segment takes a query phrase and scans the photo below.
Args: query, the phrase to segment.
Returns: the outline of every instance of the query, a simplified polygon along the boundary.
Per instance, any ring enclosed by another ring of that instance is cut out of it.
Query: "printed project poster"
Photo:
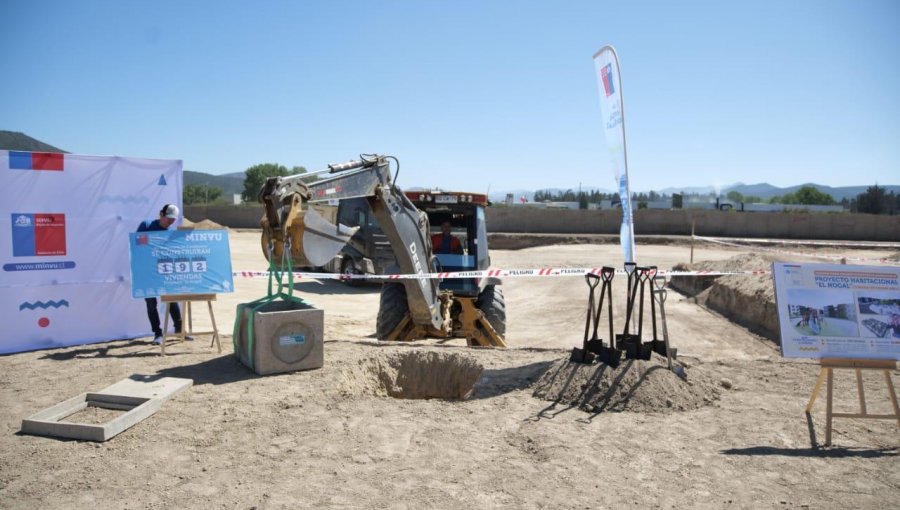
[[[782,355],[786,357],[888,359],[900,360],[900,267],[884,266],[859,266],[823,264],[774,263],[773,268],[776,299],[781,335]]]
[[[133,298],[142,298],[178,294],[204,294],[233,292],[233,279],[227,230],[173,230],[130,233],[130,248]]]

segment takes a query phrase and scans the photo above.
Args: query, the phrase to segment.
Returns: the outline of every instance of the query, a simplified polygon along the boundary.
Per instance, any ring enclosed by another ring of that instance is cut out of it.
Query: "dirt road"
[[[299,507],[400,508],[620,508],[624,507],[761,508],[896,508],[900,499],[900,432],[895,422],[837,420],[833,448],[813,447],[824,435],[823,404],[819,403],[810,425],[802,412],[818,371],[813,362],[780,358],[776,345],[671,291],[667,305],[669,333],[687,367],[689,380],[712,382],[718,390],[698,408],[684,412],[661,408],[656,412],[591,412],[532,396],[535,383],[582,339],[587,292],[583,278],[509,279],[503,284],[508,309],[507,350],[466,348],[461,341],[384,345],[372,340],[378,301],[378,286],[351,288],[337,282],[302,281],[296,286],[302,297],[326,311],[326,359],[324,369],[259,378],[234,361],[228,335],[221,356],[208,347],[208,339],[172,346],[164,359],[146,338],[0,357],[0,508],[295,508]],[[18,434],[22,418],[83,391],[96,390],[135,373],[193,378],[195,386],[166,403],[158,413],[106,443],[64,441]],[[458,353],[485,366],[471,400],[396,400],[352,377],[372,361],[417,352]],[[568,245],[492,252],[494,267],[622,265],[617,245]],[[265,280],[237,279],[235,293],[220,295],[214,309],[221,328],[230,332],[236,305],[264,295]],[[231,232],[234,270],[257,270],[265,267],[256,232]],[[642,262],[669,268],[690,256],[684,245],[637,246]],[[884,383],[873,374],[865,377],[871,412],[888,412]],[[836,381],[837,408],[855,409],[852,379]],[[706,247],[694,255],[699,260],[723,260],[740,252]],[[624,283],[616,282],[617,325],[624,314]],[[195,318],[197,329],[209,327],[202,313]]]

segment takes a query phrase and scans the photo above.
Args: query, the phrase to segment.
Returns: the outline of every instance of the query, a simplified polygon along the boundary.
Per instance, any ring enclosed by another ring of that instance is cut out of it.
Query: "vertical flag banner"
[[[628,177],[626,143],[625,138],[624,105],[618,59],[614,47],[606,45],[593,56],[598,83],[602,119],[605,137],[620,197],[623,216],[620,231],[620,238],[626,262],[634,262],[635,251],[632,206]]]
[[[129,235],[145,220],[157,218],[159,209],[167,202],[181,206],[182,188],[182,161],[0,150],[0,316],[4,319],[0,332],[0,354],[146,336],[151,334],[144,301],[131,298],[132,291],[129,255]]]

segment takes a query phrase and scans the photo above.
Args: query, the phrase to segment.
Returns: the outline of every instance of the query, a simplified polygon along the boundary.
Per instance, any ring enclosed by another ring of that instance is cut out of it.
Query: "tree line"
[[[728,192],[725,197],[732,202],[808,205],[841,205],[852,212],[895,215],[900,213],[900,194],[885,189],[876,184],[854,198],[837,201],[829,194],[823,192],[812,186],[803,186],[794,192],[772,197],[767,200],[751,195],[744,195],[734,190]],[[279,176],[284,177],[307,173],[306,167],[294,166],[289,169],[285,166],[277,163],[262,163],[250,167],[245,171],[244,188],[241,199],[245,202],[255,202],[258,194],[268,177]],[[605,200],[615,203],[620,200],[617,193],[604,193],[596,190],[584,191],[570,189],[562,190],[536,190],[533,200],[537,202],[578,202],[581,209],[587,209],[589,204],[598,204]],[[183,192],[183,201],[185,205],[224,203],[222,187],[200,184],[186,185]],[[638,208],[646,207],[648,202],[671,201],[672,195],[653,191],[632,193],[632,200]],[[681,193],[683,201],[702,200],[714,200],[718,196],[714,193]],[[309,181],[315,180],[316,176],[310,176]]]
[[[277,176],[284,177],[307,173],[306,167],[300,166],[294,166],[289,169],[285,166],[277,163],[264,163],[249,167],[246,171],[241,195],[243,203],[255,203],[257,199],[257,194],[268,178]],[[231,203],[226,199],[222,197],[224,191],[221,187],[202,184],[192,184],[184,187],[183,194],[183,201],[184,205],[221,204]],[[317,177],[311,176],[308,180],[313,181]]]
[[[866,192],[858,194],[855,198],[836,201],[830,194],[822,192],[813,186],[804,186],[793,192],[765,199],[751,195],[744,195],[734,189],[726,194],[727,199],[736,203],[758,203],[804,205],[841,205],[853,212],[873,214],[900,214],[900,194],[885,189],[876,185],[867,188]],[[564,191],[556,190],[537,190],[534,195],[534,202],[579,202],[580,208],[587,209],[589,204],[598,204],[605,200],[610,200],[613,204],[620,201],[617,193],[603,193],[595,190],[589,191],[577,191],[568,189]],[[648,202],[672,200],[672,195],[652,191],[648,192],[632,193],[632,201],[639,208],[646,207]],[[683,201],[711,201],[717,198],[717,193],[681,193]]]

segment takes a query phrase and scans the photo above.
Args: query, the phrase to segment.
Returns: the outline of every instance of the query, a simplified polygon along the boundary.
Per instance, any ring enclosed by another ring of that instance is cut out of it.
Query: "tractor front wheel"
[[[394,331],[404,318],[408,315],[409,311],[405,286],[400,283],[386,283],[382,285],[380,297],[380,302],[376,325],[376,335],[379,340],[383,340],[387,338],[390,333]]]

